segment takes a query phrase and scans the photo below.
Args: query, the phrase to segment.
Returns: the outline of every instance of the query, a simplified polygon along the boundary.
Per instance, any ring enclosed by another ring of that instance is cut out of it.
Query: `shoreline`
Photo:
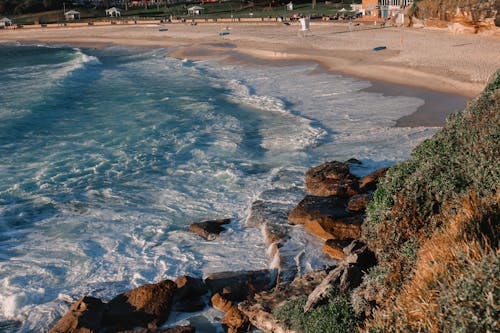
[[[345,32],[347,24],[312,25],[305,38],[298,36],[297,25],[293,24],[289,26],[265,23],[259,24],[231,23],[225,24],[206,23],[194,26],[179,24],[161,25],[168,27],[168,31],[158,32],[159,25],[56,28],[35,30],[11,30],[0,32],[0,42],[43,42],[74,45],[83,44],[101,47],[107,45],[173,47],[178,51],[183,49],[206,48],[208,44],[229,43],[234,45],[234,51],[264,60],[301,60],[318,62],[330,71],[360,78],[404,85],[460,95],[470,98],[475,97],[484,88],[489,78],[500,65],[500,56],[492,50],[500,49],[500,38],[492,36],[453,35],[444,31],[390,28],[367,29],[361,28],[352,32]],[[372,51],[372,47],[383,44],[388,49],[378,52]],[[230,33],[226,37],[217,34],[224,28]],[[442,50],[445,43],[456,49]]]

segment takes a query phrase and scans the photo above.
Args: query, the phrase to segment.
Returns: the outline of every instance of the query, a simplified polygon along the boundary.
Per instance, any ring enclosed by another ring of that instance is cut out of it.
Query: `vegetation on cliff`
[[[375,191],[374,198],[368,206],[363,228],[363,239],[376,254],[378,262],[364,277],[362,284],[347,295],[332,291],[324,303],[308,313],[303,313],[304,297],[287,303],[275,312],[277,318],[287,327],[302,332],[353,332],[355,327],[368,332],[491,332],[500,330],[500,252],[499,248],[500,216],[500,70],[479,97],[469,104],[466,110],[453,116],[439,133],[416,148],[409,160],[391,167]]]
[[[468,106],[466,110],[453,116],[444,129],[415,149],[411,159],[390,168],[385,179],[380,183],[368,208],[363,230],[363,234],[371,249],[375,251],[379,264],[365,277],[363,285],[353,293],[352,301],[358,314],[369,314],[374,304],[376,306],[373,319],[366,322],[371,331],[442,331],[485,331],[499,329],[499,252],[498,248],[500,212],[498,207],[500,184],[500,71],[479,97]]]

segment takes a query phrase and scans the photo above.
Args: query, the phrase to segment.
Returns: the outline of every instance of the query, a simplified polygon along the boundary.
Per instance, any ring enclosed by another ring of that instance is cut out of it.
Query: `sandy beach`
[[[178,58],[199,59],[210,57],[228,56],[234,61],[239,61],[236,53],[267,60],[310,60],[319,62],[329,70],[363,78],[413,86],[470,97],[476,96],[483,88],[491,76],[500,66],[500,38],[498,34],[488,35],[454,35],[444,30],[400,28],[381,28],[373,26],[356,26],[351,33],[347,24],[313,24],[305,36],[299,33],[297,24],[246,24],[242,23],[222,24],[207,23],[198,25],[178,24],[163,25],[168,31],[159,31],[159,25],[104,26],[72,28],[21,29],[0,31],[0,42],[45,42],[98,47],[112,44],[133,46],[174,47],[170,55]],[[386,50],[376,52],[371,49],[377,46],[387,46]],[[229,31],[227,35],[219,36],[220,30]]]

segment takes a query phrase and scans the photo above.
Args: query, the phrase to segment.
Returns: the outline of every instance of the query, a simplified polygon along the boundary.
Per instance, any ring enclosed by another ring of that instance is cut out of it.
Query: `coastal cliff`
[[[442,130],[416,148],[409,160],[391,167],[380,182],[367,209],[367,214],[362,226],[362,239],[376,255],[377,264],[366,271],[359,288],[343,290],[342,279],[331,278],[321,291],[322,295],[320,304],[313,292],[307,297],[298,298],[285,304],[274,312],[288,328],[303,332],[349,332],[358,329],[368,332],[394,332],[411,331],[432,332],[449,331],[472,332],[491,332],[499,330],[500,268],[499,252],[500,212],[499,208],[500,160],[499,153],[500,113],[500,71],[478,97],[465,110],[453,116]],[[320,305],[311,310],[311,301]]]

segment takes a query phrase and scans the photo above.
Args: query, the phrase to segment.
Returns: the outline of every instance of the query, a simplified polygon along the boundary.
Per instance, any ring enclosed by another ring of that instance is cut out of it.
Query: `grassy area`
[[[294,3],[294,11],[287,11],[284,3],[275,5],[271,7],[267,4],[258,4],[252,5],[239,1],[229,1],[231,2],[213,3],[208,3],[200,5],[205,8],[201,15],[197,16],[188,15],[187,9],[194,4],[181,4],[150,6],[149,8],[139,7],[131,7],[126,10],[122,9],[122,18],[154,18],[159,19],[172,17],[181,18],[227,18],[232,17],[236,18],[247,17],[289,17],[293,14],[299,14],[313,17],[330,16],[334,16],[343,8],[350,10],[349,4],[318,2],[313,10],[311,2]],[[62,8],[61,10],[44,12],[13,16],[14,22],[19,24],[52,23],[65,22]],[[73,8],[81,12],[81,20],[93,20],[106,19],[104,8]]]

